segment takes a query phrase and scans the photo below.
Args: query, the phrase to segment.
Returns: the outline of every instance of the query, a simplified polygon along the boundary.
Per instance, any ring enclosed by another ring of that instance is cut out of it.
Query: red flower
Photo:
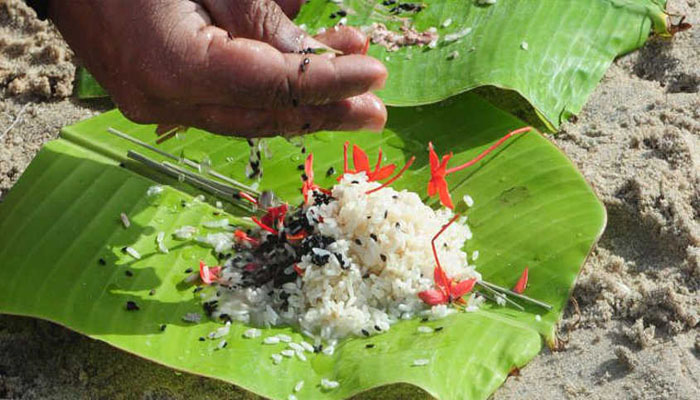
[[[272,207],[267,209],[267,213],[262,217],[261,221],[265,224],[269,226],[276,227],[283,226],[285,217],[288,211],[288,207],[287,203],[277,207]]]
[[[205,261],[200,260],[200,265],[199,269],[200,273],[200,277],[203,283],[209,285],[216,281],[220,278],[219,275],[221,272],[221,266],[209,267],[203,262]]]
[[[424,291],[418,293],[418,296],[426,303],[432,306],[440,304],[446,304],[454,301],[464,303],[462,297],[472,290],[476,282],[476,279],[469,279],[455,284],[453,280],[447,277],[440,263],[435,242],[440,235],[453,223],[461,216],[457,213],[448,223],[444,225],[436,235],[432,238],[431,243],[433,254],[436,262],[436,266],[434,270],[434,279],[437,289],[431,289]]]
[[[528,126],[512,131],[505,135],[495,143],[488,148],[473,159],[459,166],[447,169],[447,163],[453,154],[451,153],[443,156],[441,161],[433,149],[432,143],[429,143],[429,153],[431,172],[431,178],[428,185],[428,196],[431,197],[439,193],[441,202],[444,206],[453,209],[454,207],[445,178],[448,174],[462,170],[476,163],[482,159],[488,154],[497,148],[510,138],[518,134],[530,131],[534,128]]]
[[[382,157],[382,151],[379,147],[378,154],[378,159],[373,172],[370,168],[369,159],[366,153],[358,146],[353,144],[353,160],[354,170],[350,170],[348,166],[348,160],[347,153],[349,144],[347,141],[344,145],[344,174],[350,173],[354,174],[362,172],[365,172],[368,178],[368,181],[378,181],[383,180],[392,175],[396,167],[393,163],[382,167],[381,165]]]
[[[525,268],[522,273],[521,276],[516,284],[513,289],[513,292],[520,294],[522,294],[526,288],[528,280],[528,267],[525,267]]]
[[[449,191],[447,183],[445,178],[447,174],[447,164],[452,156],[452,153],[444,155],[441,160],[435,152],[431,141],[429,144],[429,157],[431,176],[428,186],[427,192],[429,197],[432,197],[439,192],[441,203],[446,207],[453,209],[454,207]]]
[[[437,288],[419,292],[418,295],[425,303],[432,306],[441,304],[445,304],[453,302],[458,302],[462,303],[465,301],[461,298],[471,291],[476,282],[476,279],[468,279],[455,284],[453,280],[447,277],[442,267],[436,266],[434,270],[434,280]]]
[[[313,155],[314,154],[310,153],[305,162],[305,176],[301,179],[303,180],[302,187],[302,193],[304,198],[304,202],[308,203],[309,192],[313,191],[317,186],[313,182],[314,177],[313,166]]]

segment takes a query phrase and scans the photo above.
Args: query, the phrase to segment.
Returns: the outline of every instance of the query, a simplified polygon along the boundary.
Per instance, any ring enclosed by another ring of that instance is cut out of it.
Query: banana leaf
[[[417,333],[418,320],[401,321],[384,335],[343,340],[333,355],[309,354],[307,362],[289,358],[275,366],[270,357],[284,347],[261,345],[262,338],[246,339],[241,334],[249,327],[233,323],[226,348],[218,349],[216,340],[198,341],[222,324],[206,319],[195,325],[182,320],[184,313],[201,312],[200,300],[183,280],[186,268],[196,268],[198,259],[216,263],[211,250],[190,241],[177,241],[169,235],[181,225],[199,226],[220,211],[210,205],[215,199],[195,200],[196,189],[132,163],[124,155],[136,145],[105,133],[109,126],[154,144],[154,126],[137,126],[115,110],[63,129],[60,139],[45,145],[0,207],[0,312],[50,320],[121,349],[175,369],[223,380],[268,398],[286,399],[300,379],[306,382],[297,398],[342,399],[386,384],[409,383],[440,399],[483,399],[492,394],[514,368],[521,368],[540,351],[543,341],[553,342],[556,326],[583,261],[605,226],[605,209],[569,160],[546,139],[534,131],[513,139],[473,167],[449,176],[454,198],[469,194],[476,202],[466,213],[474,235],[465,251],[481,251],[476,265],[486,280],[511,288],[526,265],[531,269],[527,294],[554,306],[549,312],[530,304],[522,311],[489,303],[477,312],[457,313],[427,325],[444,329],[429,335]],[[521,122],[474,95],[465,94],[445,102],[419,108],[390,108],[389,124],[382,133],[318,133],[304,139],[305,151],[314,153],[318,184],[330,186],[335,178],[324,173],[330,166],[342,171],[342,145],[349,138],[373,155],[381,145],[387,161],[402,164],[412,155],[418,156],[414,165],[394,186],[415,191],[425,198],[429,170],[426,143],[433,140],[439,153],[454,152],[454,165],[475,156]],[[242,181],[248,154],[247,142],[194,130],[161,146],[173,154],[207,154],[216,170]],[[281,138],[268,142],[273,157],[263,161],[264,174],[259,187],[273,191],[292,204],[301,200],[298,165],[304,159],[299,147]],[[154,237],[164,231],[169,254],[158,253]],[[299,341],[303,336],[289,328],[264,329],[263,337],[284,331]],[[323,390],[319,383],[324,378],[341,382],[337,389]],[[160,195],[147,196],[147,189],[158,182],[166,188]],[[236,223],[246,214],[230,206],[228,217]],[[128,245],[142,254],[138,261],[122,251]],[[118,216],[123,212],[130,217],[131,227],[125,230]],[[126,301],[135,301],[140,311],[126,311]],[[429,365],[413,367],[413,359],[430,359]],[[138,149],[150,157],[160,159],[157,154]]]
[[[312,33],[337,24],[342,17],[336,14],[340,9],[347,13],[346,24],[358,27],[369,27],[373,22],[383,23],[396,32],[405,21],[412,21],[419,32],[435,27],[442,38],[435,49],[413,46],[390,52],[382,46],[371,45],[369,54],[384,62],[390,72],[387,84],[378,94],[389,106],[412,106],[436,102],[476,87],[488,85],[515,91],[524,97],[551,129],[578,112],[615,57],[640,47],[652,30],[661,35],[668,35],[664,1],[650,0],[538,0],[500,1],[492,5],[479,5],[477,0],[442,0],[423,2],[424,9],[417,13],[408,12],[392,13],[398,2],[355,0],[336,2],[325,0],[309,0],[302,8],[295,22],[302,24]],[[469,33],[459,40],[445,42],[444,37],[470,28]],[[79,94],[92,94],[90,86],[80,83]]]

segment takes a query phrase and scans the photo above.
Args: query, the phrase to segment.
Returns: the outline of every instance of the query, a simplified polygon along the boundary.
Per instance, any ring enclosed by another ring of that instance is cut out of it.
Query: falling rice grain
[[[302,390],[304,386],[304,381],[302,380],[298,382],[297,383],[294,388],[294,392],[298,392]]]
[[[452,20],[451,18],[447,18],[442,24],[441,26],[444,28],[446,28],[450,26],[452,22]]]
[[[428,359],[417,359],[413,361],[413,366],[424,366],[430,363]]]
[[[298,400],[296,396],[293,394],[289,394],[287,400]]]
[[[280,354],[272,354],[271,357],[273,361],[273,362],[275,365],[280,364],[283,358]]]
[[[418,332],[423,333],[431,333],[434,331],[433,328],[432,328],[428,326],[419,326],[417,329]]]
[[[522,43],[521,41],[520,48],[523,50],[527,51],[529,48],[528,42],[524,41]]]
[[[448,60],[452,60],[458,58],[459,56],[459,52],[456,50],[450,53],[447,58]]]

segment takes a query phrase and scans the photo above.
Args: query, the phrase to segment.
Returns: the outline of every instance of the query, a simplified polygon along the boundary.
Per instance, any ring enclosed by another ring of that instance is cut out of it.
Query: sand
[[[616,60],[576,121],[567,123],[552,140],[577,164],[608,208],[608,228],[583,268],[573,294],[579,310],[571,302],[560,325],[561,349],[544,351],[494,394],[495,399],[555,399],[566,398],[605,399],[700,399],[700,335],[698,331],[700,304],[700,99],[700,30],[692,29],[677,35],[672,41],[652,40],[641,50]],[[49,323],[20,317],[0,316],[0,398],[129,398],[162,399],[199,398],[257,398],[226,384],[175,372],[114,349]],[[70,98],[75,59],[49,24],[37,21],[20,0],[0,0],[0,201],[44,142],[56,137],[60,128],[108,109],[106,102],[82,102]],[[670,10],[687,16],[690,23],[700,26],[700,4],[695,0],[671,1]],[[389,392],[375,393],[376,398],[408,398],[404,387]],[[417,393],[412,398],[426,397]]]

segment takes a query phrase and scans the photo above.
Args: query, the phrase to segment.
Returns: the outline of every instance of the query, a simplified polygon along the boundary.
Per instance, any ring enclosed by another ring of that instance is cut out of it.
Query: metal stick
[[[149,144],[111,127],[106,130],[112,134],[155,152],[163,156],[179,162],[183,162],[188,166],[195,169],[200,173],[204,168],[208,174],[222,180],[240,190],[246,191],[256,196],[260,196],[260,192],[250,187],[224,175],[210,168],[205,168],[200,164],[183,157],[178,157],[163,150]]]
[[[550,310],[553,308],[551,305],[524,295],[514,292],[513,291],[485,281],[478,281],[477,283],[481,284],[484,287],[489,287],[489,288],[512,296],[529,302],[535,304],[548,310]]]
[[[247,204],[242,201],[234,199],[230,192],[221,190],[210,183],[214,182],[207,179],[208,178],[182,174],[180,171],[169,166],[164,165],[137,152],[129,150],[127,154],[128,157],[141,163],[149,167],[179,180],[182,177],[184,181],[198,188],[216,196],[231,202],[235,205],[244,209],[249,212],[254,212]]]
[[[475,283],[479,284],[482,287],[491,292],[496,296],[501,296],[504,300],[512,305],[522,311],[524,311],[524,307],[523,307],[519,304],[511,300],[506,296],[490,287],[486,283],[486,282],[480,280]]]

